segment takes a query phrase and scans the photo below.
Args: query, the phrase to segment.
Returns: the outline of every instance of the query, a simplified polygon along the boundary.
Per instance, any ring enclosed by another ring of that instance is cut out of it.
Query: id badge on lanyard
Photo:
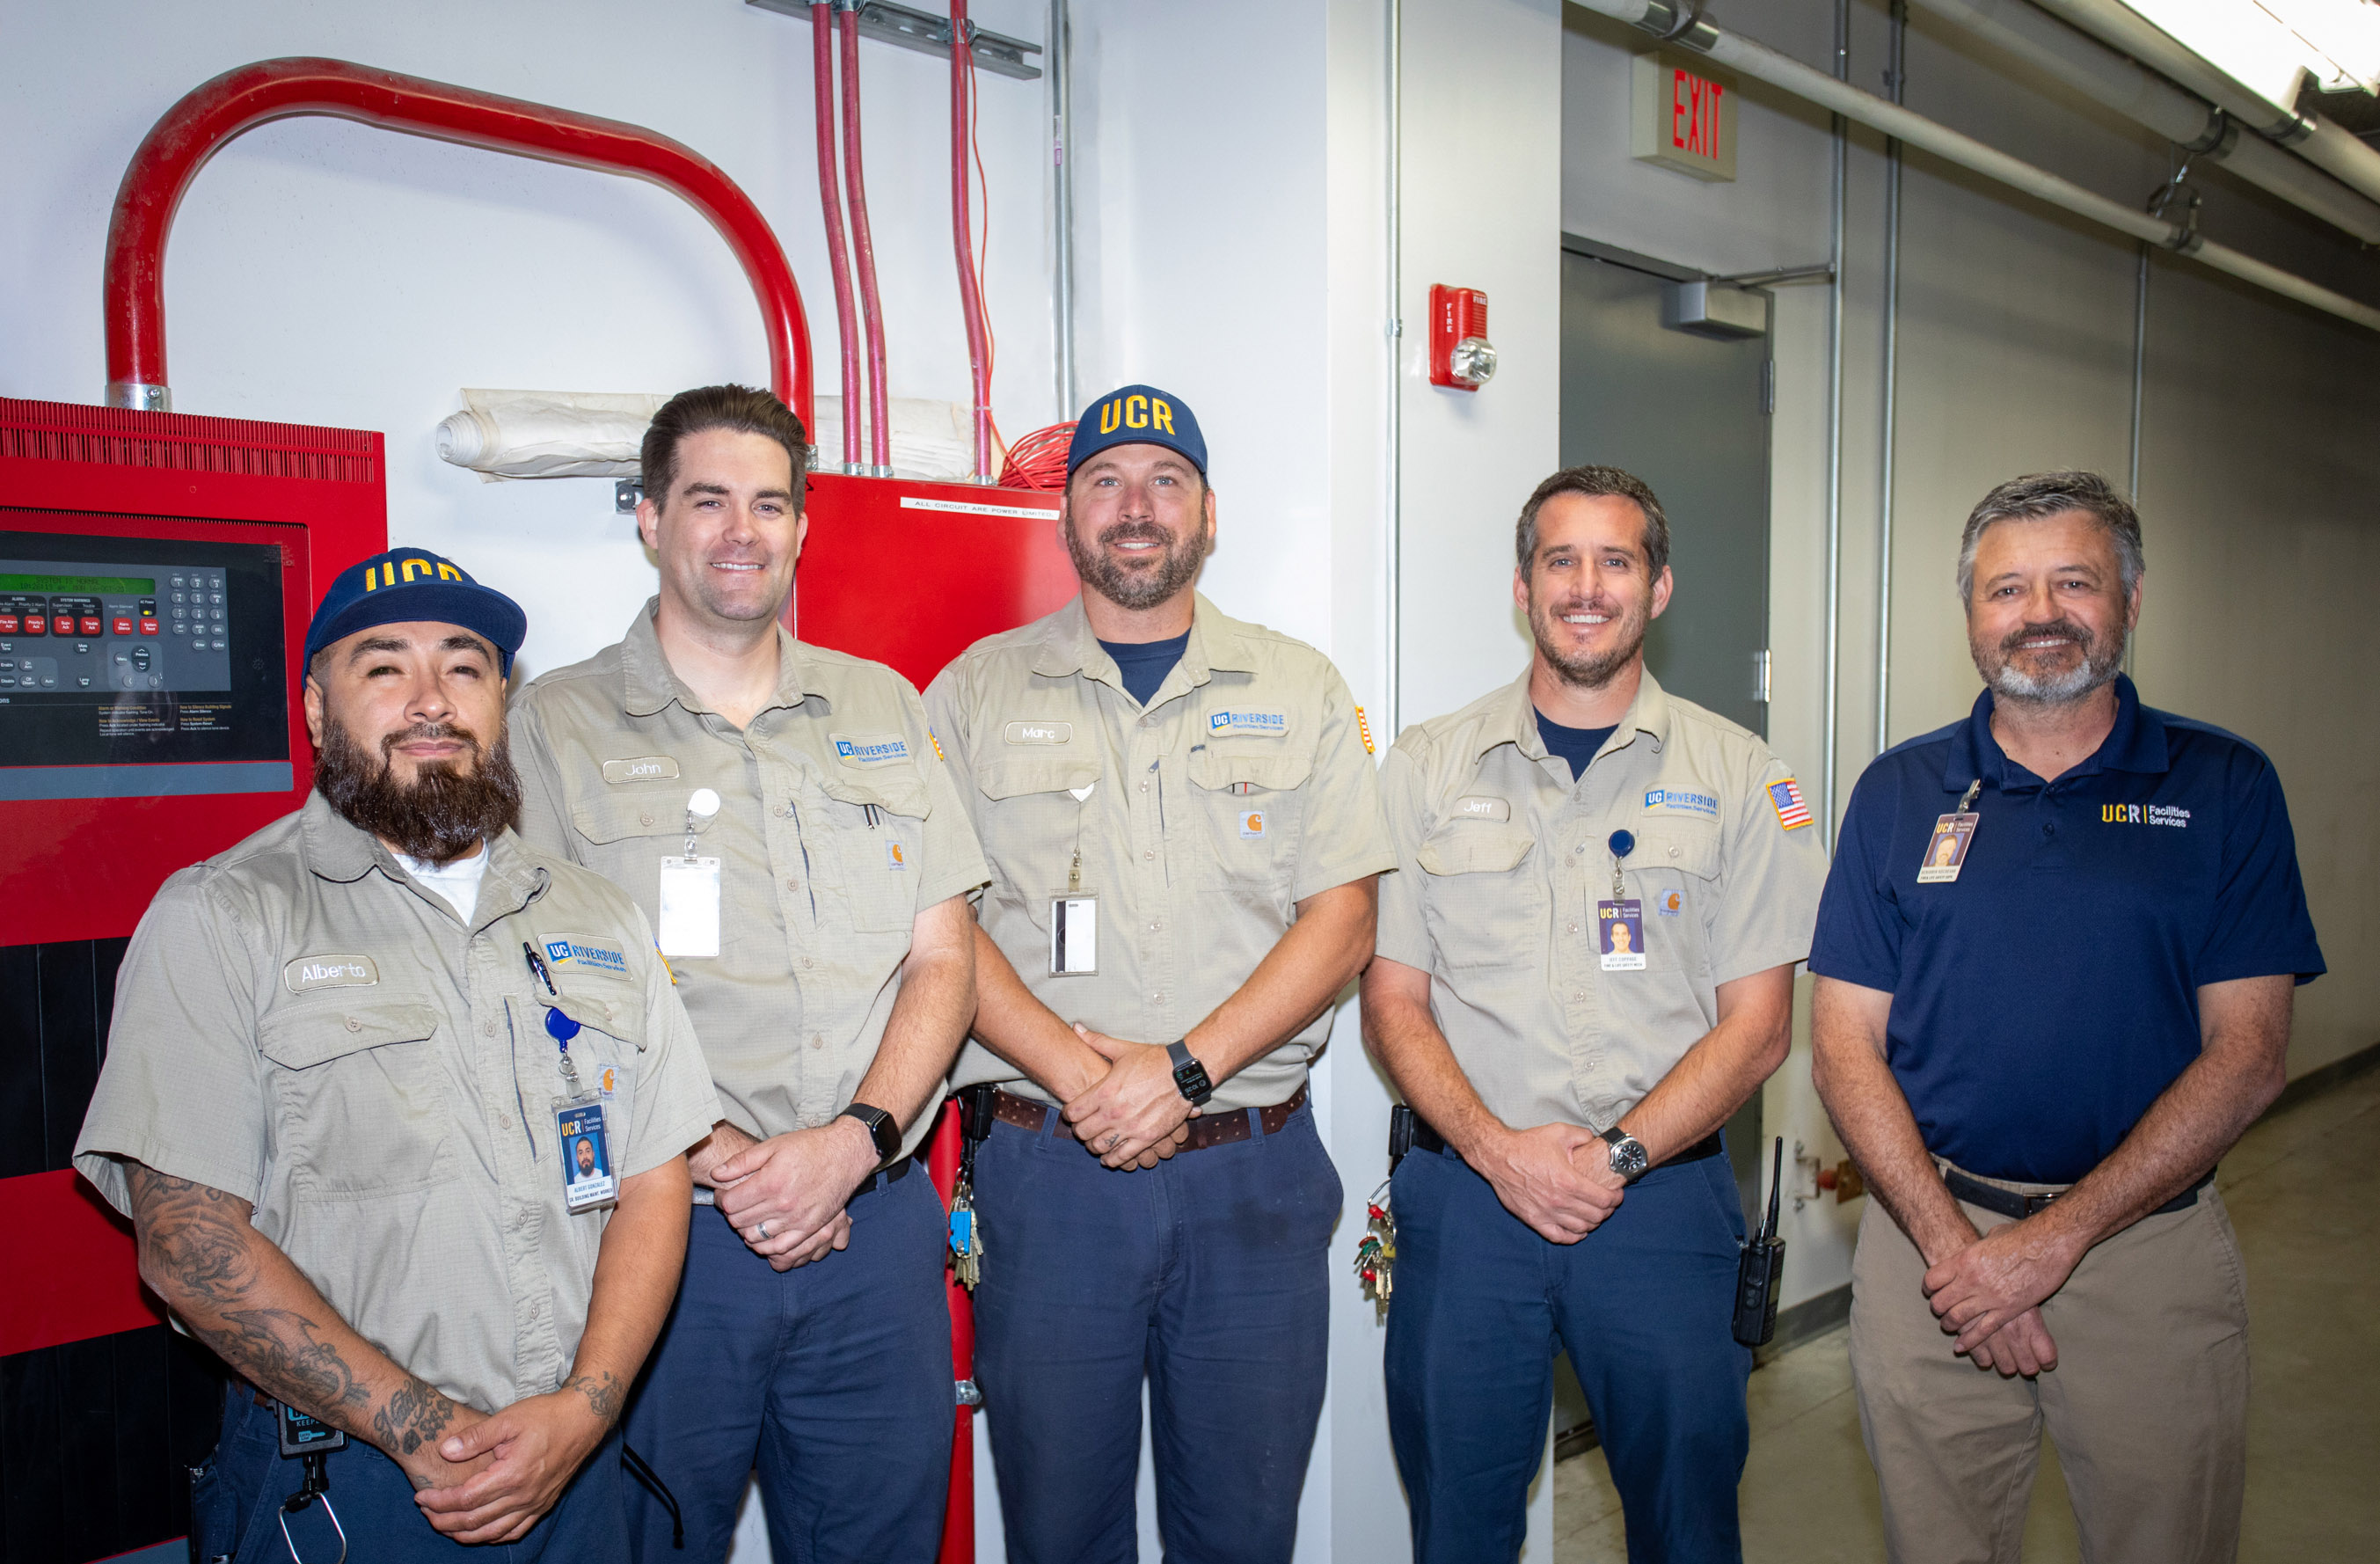
[[[1050,926],[1050,972],[1052,976],[1097,975],[1098,967],[1098,895],[1083,889],[1079,818],[1067,890],[1051,894]],[[1095,783],[1074,791],[1078,805],[1087,799]]]
[[[568,1048],[582,1029],[580,1024],[557,1007],[547,1007],[543,1027],[558,1047],[562,1092],[550,1100],[555,1124],[565,1206],[573,1214],[616,1206],[619,1183],[611,1146],[608,1105],[601,1094],[584,1087]],[[532,975],[544,985],[550,996],[559,997],[551,975],[533,946],[523,944]]]
[[[1938,816],[1926,844],[1916,878],[1918,884],[1951,883],[1957,881],[1981,818],[1971,807],[1980,789],[1980,779],[1974,780],[1966,790],[1956,811]]]
[[[1614,831],[1608,841],[1613,865],[1612,898],[1596,902],[1596,925],[1600,969],[1607,972],[1645,970],[1648,965],[1644,945],[1644,925],[1641,898],[1626,898],[1622,862],[1634,847],[1633,834],[1624,830]]]
[[[717,791],[706,787],[694,791],[687,803],[684,854],[662,858],[659,869],[656,942],[663,956],[714,959],[720,955],[721,926],[721,859],[697,855],[698,822],[714,818],[722,804]]]

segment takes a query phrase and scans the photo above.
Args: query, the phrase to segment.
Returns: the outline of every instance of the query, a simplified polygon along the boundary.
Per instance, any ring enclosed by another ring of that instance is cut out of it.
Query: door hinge
[[[1765,649],[1752,653],[1753,673],[1751,699],[1766,704],[1770,698],[1770,684],[1771,652]]]

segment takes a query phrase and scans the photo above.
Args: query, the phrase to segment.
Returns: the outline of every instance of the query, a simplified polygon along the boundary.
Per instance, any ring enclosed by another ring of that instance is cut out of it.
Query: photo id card
[[[1949,883],[1957,880],[1981,818],[1976,813],[1961,812],[1940,815],[1928,839],[1916,878],[1918,884]]]
[[[1643,970],[1646,967],[1641,899],[1631,898],[1622,900],[1606,900],[1596,903],[1600,965],[1604,971]]]
[[[721,903],[721,860],[716,857],[687,858],[674,855],[660,860],[657,942],[663,956],[716,959],[720,953]]]
[[[606,1107],[600,1101],[584,1098],[563,1101],[555,1110],[566,1208],[575,1213],[616,1204],[618,1183],[609,1151]]]
[[[1050,905],[1050,972],[1051,976],[1093,975],[1097,973],[1098,904],[1097,896],[1076,892],[1052,896]]]

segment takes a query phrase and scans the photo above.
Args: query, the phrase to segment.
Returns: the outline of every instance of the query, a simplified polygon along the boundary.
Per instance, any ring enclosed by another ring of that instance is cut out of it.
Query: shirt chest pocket
[[[1708,965],[1707,920],[1716,914],[1721,866],[1719,836],[1716,826],[1704,827],[1665,821],[1637,827],[1637,847],[1621,866],[1627,896],[1640,900],[1647,969],[1667,968],[1694,976]]]
[[[810,805],[831,827],[820,843],[806,829],[804,837],[833,865],[851,927],[865,932],[911,932],[917,908],[917,887],[922,871],[923,830],[930,806],[923,780],[912,769],[889,769],[869,772],[829,771],[819,783],[821,796]],[[814,858],[812,869],[814,882],[820,866]]]
[[[1522,823],[1460,818],[1444,821],[1421,843],[1415,858],[1425,876],[1423,890],[1425,920],[1439,953],[1451,968],[1536,964],[1543,952],[1551,895],[1533,831]]]
[[[627,891],[631,897],[649,909],[658,904],[660,858],[683,850],[686,832],[686,788],[653,787],[620,793],[590,794],[571,803],[570,820],[579,842],[579,860]],[[697,852],[708,855],[717,850],[699,845]]]
[[[605,1104],[605,1128],[615,1169],[628,1165],[635,1095],[646,1040],[645,1016],[639,998],[589,993],[583,985],[572,984],[550,1003],[534,997],[510,996],[507,1000],[516,1045],[516,1074],[533,1156],[541,1161],[555,1147],[552,1099],[575,1095],[561,1062],[565,1052],[547,1022],[550,1008],[579,1024],[569,1041],[567,1054],[577,1079],[577,1095],[593,1096]]]
[[[287,1170],[293,1189],[304,1194],[334,1199],[358,1199],[419,1191],[450,1180],[459,1170],[458,1135],[437,1042],[439,1012],[427,1003],[386,1000],[370,1003],[309,1003],[286,1007],[263,1019],[258,1033],[274,1109],[273,1158]]]
[[[1296,866],[1306,803],[1305,787],[1314,770],[1311,750],[1284,748],[1284,738],[1211,742],[1189,756],[1187,769],[1200,840],[1192,845],[1206,886],[1284,904]]]
[[[1048,898],[1067,889],[1077,845],[1095,846],[1085,813],[1099,806],[1094,795],[1101,782],[1101,764],[1094,755],[1062,754],[998,756],[978,769],[977,784],[986,802],[980,812],[980,840],[994,874],[991,893],[1005,903],[1026,909],[1038,923],[1046,923]],[[1096,892],[1116,889],[1098,884],[1097,858],[1087,858],[1083,889]]]

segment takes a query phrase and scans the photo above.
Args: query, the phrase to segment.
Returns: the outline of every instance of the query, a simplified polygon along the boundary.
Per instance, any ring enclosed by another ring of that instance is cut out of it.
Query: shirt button
[[[492,1019],[481,1024],[480,1031],[484,1037],[494,1037],[496,1031],[496,1026]]]
[[[1153,860],[1154,856],[1154,850],[1144,850],[1144,860]]]
[[[1138,783],[1139,791],[1146,793],[1148,788],[1148,781],[1144,780]]]
[[[1152,1002],[1162,1003],[1165,1000],[1165,994],[1161,991],[1152,993],[1151,998]]]
[[[809,970],[815,968],[815,962],[813,958],[805,955],[802,960],[802,965],[805,970]]]
[[[799,888],[798,879],[789,878],[784,881],[787,891],[798,891]]]
[[[362,1028],[362,1022],[357,1017],[350,1015],[344,1018],[345,1028],[353,1033],[359,1032]]]
[[[1668,850],[1669,855],[1673,858],[1681,855],[1681,847],[1675,844],[1671,844]]]
[[[1568,931],[1574,934],[1578,932],[1580,927],[1579,923],[1572,922],[1568,925]]]
[[[1150,932],[1158,932],[1161,931],[1162,926],[1161,921],[1152,921],[1148,927]]]
[[[813,1049],[823,1049],[824,1039],[821,1034],[814,1032],[810,1039],[810,1045]]]
[[[779,818],[787,818],[791,813],[791,806],[782,803],[775,807],[773,813]]]
[[[648,828],[655,823],[654,817],[650,811],[640,813],[640,823]]]
[[[508,1115],[500,1113],[497,1119],[497,1124],[500,1129],[509,1131],[512,1127],[512,1122]]]

